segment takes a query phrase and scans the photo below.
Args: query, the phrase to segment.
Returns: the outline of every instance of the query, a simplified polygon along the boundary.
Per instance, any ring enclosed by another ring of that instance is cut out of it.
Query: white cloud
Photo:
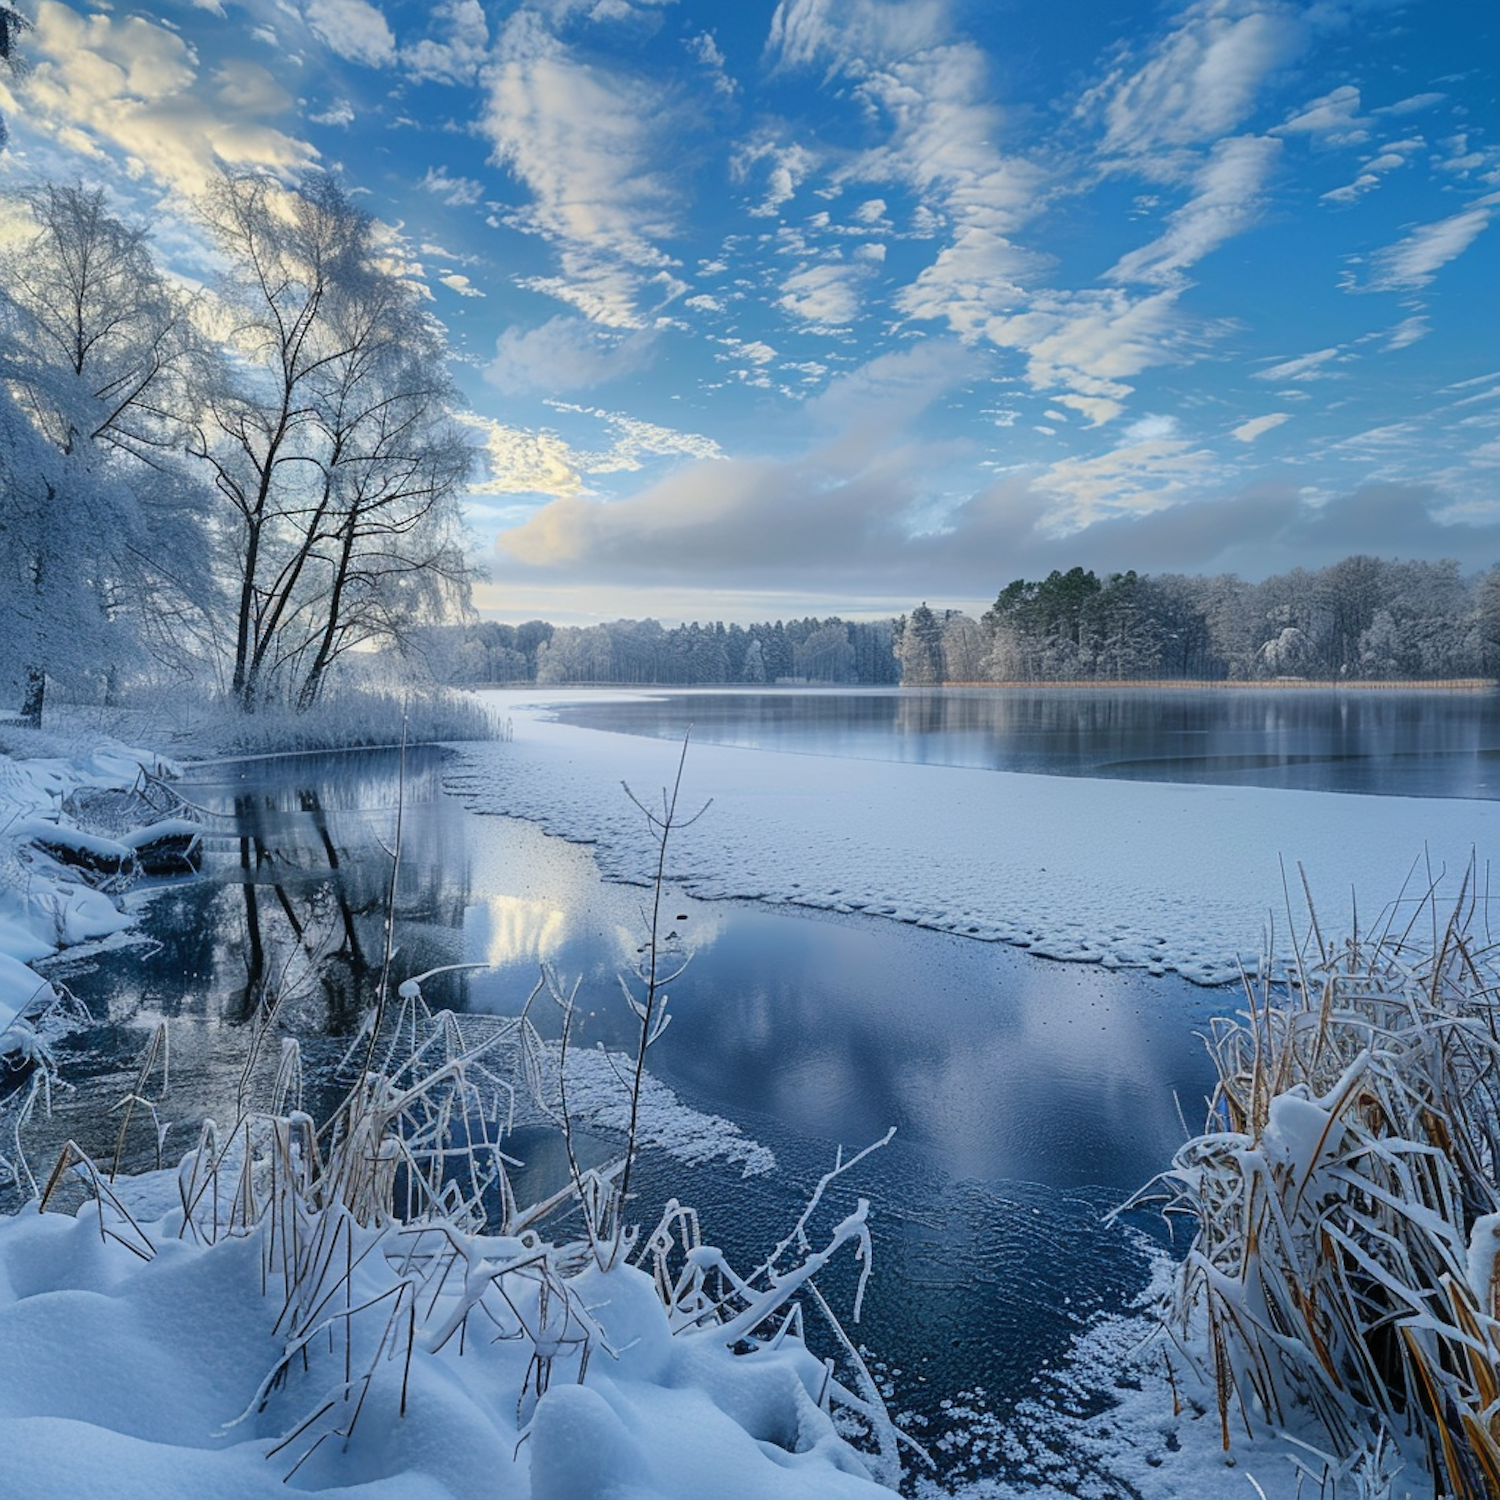
[[[1397,101],[1390,105],[1384,106],[1376,110],[1376,114],[1403,115],[1428,109],[1442,102],[1448,95],[1438,92],[1425,92]]]
[[[1051,465],[1034,481],[1036,489],[1057,501],[1047,527],[1054,533],[1072,533],[1111,517],[1146,515],[1174,504],[1192,488],[1200,487],[1216,468],[1214,456],[1177,435],[1175,420],[1156,416],[1131,425],[1121,445],[1093,457],[1070,457]]]
[[[1339,347],[1330,347],[1278,363],[1270,368],[1255,372],[1254,378],[1270,382],[1303,382],[1334,377],[1339,373],[1328,367],[1347,358]]]
[[[295,102],[265,68],[243,59],[228,61],[209,80],[200,76],[198,57],[178,33],[139,16],[116,17],[97,13],[85,17],[56,0],[41,0],[26,48],[32,67],[11,85],[29,126],[62,142],[68,149],[103,159],[116,152],[126,172],[187,194],[201,193],[223,165],[292,174],[317,160],[312,146],[268,123],[291,112]]]
[[[1361,91],[1350,85],[1344,85],[1313,101],[1279,127],[1277,134],[1302,134],[1316,137],[1331,145],[1357,144],[1367,138],[1369,121],[1360,115]]]
[[[467,298],[477,298],[484,297],[485,293],[473,285],[468,276],[458,273],[448,273],[442,275],[438,278],[441,283],[458,294]]]
[[[947,240],[937,256],[896,298],[896,309],[917,320],[942,320],[964,337],[977,337],[989,317],[1018,305],[1021,278],[1036,269],[1037,258],[1015,242],[1016,231],[1037,212],[1044,191],[1043,174],[1029,162],[996,149],[1007,130],[996,104],[986,56],[977,46],[953,33],[946,5],[919,0],[897,6],[877,0],[783,0],[773,21],[769,49],[785,66],[829,65],[855,82],[854,96],[888,131],[884,143],[858,154],[837,174],[839,183],[896,183],[917,195],[913,231],[926,238],[947,229]],[[855,211],[856,222],[874,224],[888,211],[884,199],[872,198]]]
[[[1027,381],[1035,390],[1060,390],[1091,399],[1088,415],[1096,423],[1119,416],[1132,389],[1127,380],[1145,369],[1175,360],[1182,343],[1181,319],[1176,306],[1176,288],[1134,299],[1119,289],[1038,293],[1027,310],[991,320],[984,333],[998,345],[1020,349],[1028,354]]]
[[[442,37],[427,37],[401,50],[400,62],[415,80],[452,84],[472,83],[475,79],[488,51],[489,38],[487,22],[479,0],[448,0],[433,7],[432,18]]]
[[[1069,393],[1056,396],[1057,404],[1075,410],[1088,418],[1091,426],[1099,426],[1119,415],[1122,408],[1118,402],[1106,398],[1085,396]]]
[[[740,357],[749,361],[753,364],[763,366],[771,363],[777,356],[777,351],[762,341],[756,340],[747,341],[736,339],[727,339],[723,341]]]
[[[382,12],[366,0],[307,0],[303,14],[309,26],[333,51],[346,60],[374,67],[387,66],[396,60],[395,38]]]
[[[1389,331],[1385,342],[1382,347],[1382,352],[1390,352],[1409,347],[1428,335],[1431,330],[1429,322],[1424,316],[1414,315],[1406,318]]]
[[[1113,279],[1171,285],[1181,272],[1227,240],[1245,231],[1261,217],[1261,188],[1280,150],[1280,142],[1266,137],[1244,136],[1220,141],[1194,179],[1194,196],[1169,216],[1166,230],[1158,239],[1123,256],[1108,274]]]
[[[1417,290],[1429,284],[1439,270],[1462,253],[1489,224],[1497,197],[1492,195],[1461,212],[1440,221],[1420,226],[1399,242],[1376,253],[1372,258],[1372,273],[1367,284],[1368,290]]]
[[[1322,198],[1327,202],[1350,203],[1380,184],[1383,175],[1407,164],[1412,154],[1424,148],[1426,144],[1420,137],[1387,144],[1363,163],[1357,177],[1348,185],[1323,193]]]
[[[738,84],[728,75],[725,56],[720,50],[712,34],[703,32],[686,39],[684,44],[689,52],[710,74],[716,91],[726,96],[731,96],[737,92]]]
[[[486,368],[485,378],[499,389],[514,394],[541,392],[550,394],[590,388],[639,371],[649,364],[654,352],[654,336],[644,331],[623,336],[605,331],[579,317],[556,316],[536,329],[508,328],[497,340],[495,360]]]
[[[1250,444],[1265,433],[1290,420],[1290,414],[1282,412],[1266,414],[1246,421],[1232,429],[1232,436],[1240,442]]]
[[[653,285],[659,289],[657,305],[686,289],[667,271],[676,263],[657,246],[672,230],[678,195],[665,166],[675,158],[667,147],[672,109],[659,90],[620,71],[580,60],[546,29],[535,12],[520,11],[505,26],[489,81],[489,96],[482,124],[493,145],[495,161],[511,170],[533,195],[522,221],[557,246],[562,274],[533,280],[527,284],[569,302],[596,322],[623,328],[642,324],[641,302]]]
[[[312,123],[336,127],[346,127],[356,118],[354,109],[348,100],[340,99],[322,113],[309,116]]]
[[[1110,154],[1137,157],[1217,139],[1239,127],[1255,106],[1260,89],[1270,73],[1294,60],[1307,44],[1307,28],[1298,14],[1282,4],[1254,8],[1211,0],[1200,0],[1183,11],[1178,23],[1140,67],[1118,67],[1082,102],[1085,111],[1101,110],[1105,126],[1104,150]]]
[[[794,197],[799,187],[819,163],[818,155],[799,143],[781,143],[773,140],[761,139],[751,143],[736,153],[731,162],[731,173],[736,181],[746,181],[758,168],[765,171],[765,186],[761,200],[748,210],[754,217],[774,217],[783,205]]]
[[[945,0],[904,0],[896,5],[883,0],[780,0],[772,19],[766,51],[788,66],[806,66],[830,59],[841,67],[863,69],[870,64],[912,53],[929,46],[947,30],[948,18]]]
[[[444,167],[429,167],[419,185],[425,190],[438,196],[451,207],[473,205],[482,199],[484,192],[483,185],[473,179],[449,176]]]
[[[820,264],[799,269],[786,278],[776,302],[790,317],[814,330],[825,330],[848,326],[859,313],[859,299],[856,287],[857,274],[852,267],[840,264]]]

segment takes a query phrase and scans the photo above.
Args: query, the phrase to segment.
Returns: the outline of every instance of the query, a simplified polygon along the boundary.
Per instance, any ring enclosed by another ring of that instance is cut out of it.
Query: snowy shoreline
[[[1287,952],[1288,903],[1299,933],[1307,927],[1299,862],[1324,929],[1378,926],[1402,894],[1413,905],[1429,891],[1429,861],[1440,902],[1456,898],[1472,854],[1481,877],[1500,846],[1500,803],[1094,779],[816,756],[698,743],[689,747],[683,784],[684,806],[714,805],[669,851],[669,875],[693,896],[862,912],[984,940],[1010,943],[1043,957],[1176,973],[1204,986],[1234,983],[1268,951]],[[512,742],[461,745],[443,780],[475,812],[520,817],[572,842],[590,844],[606,879],[644,884],[655,864],[643,820],[619,785],[650,798],[675,774],[678,750],[670,741],[558,723],[549,711],[566,703],[605,701],[597,691],[497,691],[484,696],[515,728]],[[660,696],[614,690],[609,700]]]
[[[0,1034],[21,1012],[56,998],[52,986],[29,966],[63,949],[110,936],[133,925],[135,918],[69,868],[35,847],[34,836],[63,821],[62,808],[68,797],[84,788],[127,791],[144,772],[175,775],[176,767],[151,751],[128,747],[99,735],[68,745],[37,734],[34,758],[18,759],[0,751]],[[88,837],[74,832],[74,841]]]

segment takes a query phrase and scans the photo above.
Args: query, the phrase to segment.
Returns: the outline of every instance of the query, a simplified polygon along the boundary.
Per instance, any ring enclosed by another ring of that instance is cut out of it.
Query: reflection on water
[[[675,693],[640,701],[569,704],[555,710],[568,723],[679,740],[689,724],[700,741],[795,752],[1049,774],[1292,788],[1388,795],[1500,798],[1500,693],[1421,691],[1067,689],[1033,688]]]
[[[134,946],[81,957],[66,954],[47,968],[86,1002],[98,1025],[65,1039],[58,1050],[65,1077],[77,1091],[60,1099],[52,1121],[38,1121],[29,1137],[34,1158],[47,1164],[69,1134],[107,1162],[113,1155],[119,1116],[108,1113],[134,1083],[136,1057],[152,1025],[169,1022],[171,1091],[161,1107],[174,1149],[186,1149],[204,1118],[232,1121],[249,1053],[250,1017],[274,1005],[279,1032],[300,1037],[311,1061],[338,1049],[318,1041],[350,1033],[373,998],[384,956],[384,927],[400,780],[394,754],[299,756],[196,768],[177,786],[207,814],[202,878],[139,887],[131,894],[142,919]],[[459,959],[468,893],[463,820],[440,794],[436,753],[413,754],[406,775],[402,861],[396,895],[396,968],[405,974]],[[154,1165],[154,1142],[143,1116],[126,1147],[132,1168]],[[259,1061],[274,1071],[277,1043]]]
[[[1142,1281],[1140,1251],[1102,1213],[1163,1164],[1180,1137],[1174,1092],[1191,1119],[1209,1082],[1203,1050],[1190,1031],[1225,999],[1179,980],[1043,962],[1008,948],[891,923],[701,902],[673,893],[670,909],[692,963],[671,989],[673,1022],[652,1054],[651,1069],[693,1107],[729,1118],[777,1154],[777,1173],[744,1181],[735,1167],[647,1160],[637,1178],[643,1220],[671,1194],[698,1206],[709,1238],[749,1265],[785,1233],[839,1145],[857,1149],[897,1125],[897,1140],[833,1190],[831,1208],[871,1197],[878,1254],[866,1339],[901,1371],[900,1402],[937,1422],[942,1399],[982,1384],[998,1399],[1024,1395],[1092,1309],[1120,1305]],[[155,1019],[171,1019],[173,1084],[162,1115],[174,1122],[168,1155],[189,1145],[203,1115],[232,1119],[253,1009],[271,995],[312,1061],[334,1057],[378,983],[397,796],[393,755],[269,761],[198,770],[183,791],[215,815],[202,878],[159,887],[142,910],[149,945],[62,966],[99,1021],[61,1055],[78,1095],[49,1129],[105,1155],[114,1148],[109,1107],[133,1084],[133,1058]],[[490,971],[440,975],[427,988],[433,1005],[512,1015],[522,1006],[544,961],[578,984],[584,1043],[634,1043],[617,976],[633,962],[645,930],[642,890],[602,883],[589,850],[549,838],[530,825],[473,816],[439,792],[437,759],[415,759],[407,777],[397,909],[397,978],[453,961],[487,961]],[[556,1141],[530,1141],[540,1171],[557,1171]],[[129,1152],[134,1165],[151,1165],[144,1135]],[[531,1013],[545,1028],[559,1019],[545,1003]]]

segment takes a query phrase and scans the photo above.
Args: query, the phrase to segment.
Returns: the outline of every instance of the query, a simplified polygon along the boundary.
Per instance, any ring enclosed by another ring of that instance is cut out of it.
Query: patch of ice
[[[1426,892],[1426,850],[1443,893],[1454,893],[1472,852],[1481,863],[1500,852],[1500,804],[1475,800],[1394,798],[1283,790],[1065,778],[940,766],[848,760],[698,743],[688,753],[682,800],[690,811],[712,797],[709,815],[668,848],[668,876],[693,896],[834,909],[844,905],[925,927],[1026,947],[1042,956],[1179,973],[1204,986],[1234,983],[1268,948],[1287,949],[1286,869],[1299,921],[1303,905],[1295,866],[1303,861],[1317,908],[1327,918],[1346,913],[1351,891],[1359,892],[1362,928],[1378,921],[1380,904],[1405,887],[1413,902]],[[460,745],[448,785],[477,811],[525,818],[570,841],[590,843],[607,879],[648,884],[656,853],[643,820],[621,791],[621,780],[648,799],[675,774],[678,750],[659,740],[561,724],[547,718],[548,706],[566,698],[500,693],[492,696],[514,725],[513,742]]]

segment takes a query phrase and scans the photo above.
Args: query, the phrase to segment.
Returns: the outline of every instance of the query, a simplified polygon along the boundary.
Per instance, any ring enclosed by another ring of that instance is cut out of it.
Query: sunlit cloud
[[[640,472],[656,460],[716,460],[723,456],[717,443],[696,433],[681,432],[622,413],[553,401],[552,406],[561,415],[588,419],[584,425],[605,441],[599,446],[584,447],[551,430],[522,428],[474,414],[464,414],[461,420],[481,436],[483,476],[469,486],[473,495],[531,495],[570,498],[587,492],[589,480],[603,475]]]
[[[314,147],[270,123],[291,113],[295,100],[266,67],[246,59],[230,60],[205,76],[196,53],[176,31],[138,16],[83,15],[57,0],[42,0],[26,47],[31,69],[12,86],[30,125],[99,166],[117,153],[127,173],[188,195],[200,193],[223,166],[293,173],[315,162]]]
[[[304,16],[311,30],[338,55],[349,61],[380,68],[393,63],[396,57],[395,38],[382,12],[366,0],[305,0]]]

